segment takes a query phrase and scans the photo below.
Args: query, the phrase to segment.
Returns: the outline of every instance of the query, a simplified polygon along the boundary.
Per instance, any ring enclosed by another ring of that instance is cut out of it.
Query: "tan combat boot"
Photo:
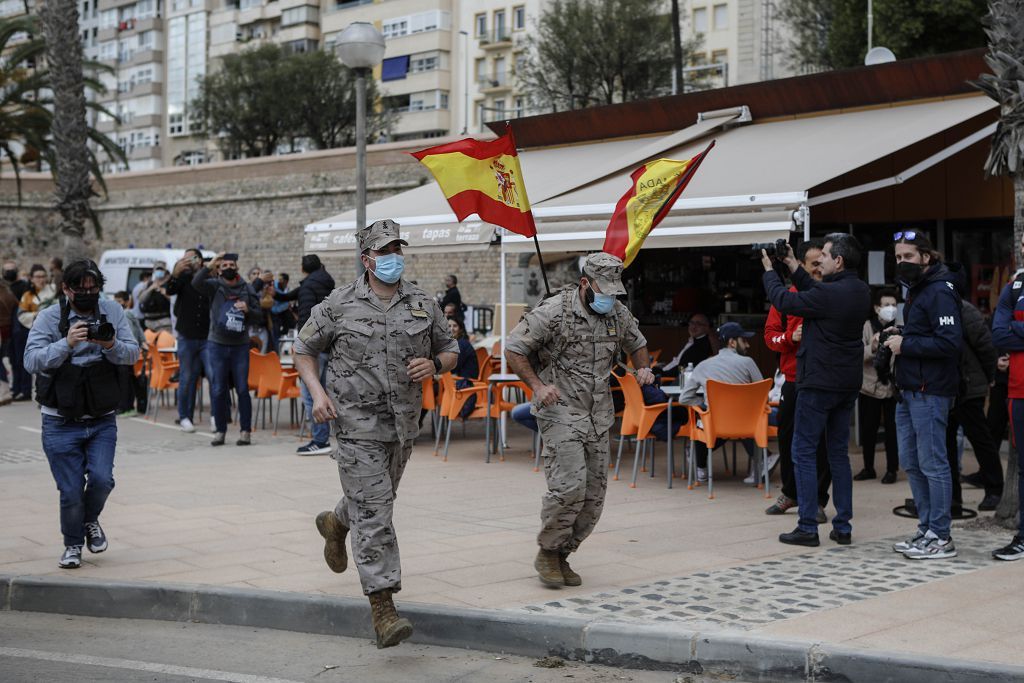
[[[568,553],[563,553],[559,555],[559,563],[565,586],[582,586],[582,580],[581,576],[572,570],[567,560],[568,556]]]
[[[368,598],[371,606],[373,626],[376,634],[376,643],[378,649],[395,646],[412,635],[413,629],[411,622],[407,619],[399,616],[392,599],[392,593],[390,589],[387,589],[369,594]]]
[[[326,562],[330,569],[337,573],[343,573],[347,567],[347,555],[345,545],[345,540],[349,529],[340,522],[333,511],[325,511],[318,514],[316,518],[316,527],[321,536],[325,539],[324,556]]]
[[[540,548],[534,563],[535,569],[541,582],[550,586],[562,586],[566,584],[560,565],[560,556],[558,551],[551,551]]]

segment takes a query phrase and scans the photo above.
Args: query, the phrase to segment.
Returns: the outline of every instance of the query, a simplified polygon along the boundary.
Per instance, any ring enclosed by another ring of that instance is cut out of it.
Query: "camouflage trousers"
[[[595,528],[603,509],[607,485],[607,470],[609,459],[609,443],[607,430],[598,435],[591,423],[587,432],[581,432],[567,425],[538,420],[543,438],[543,461],[548,490],[542,498],[541,529],[537,540],[542,549],[573,553]]]
[[[333,457],[337,462],[343,493],[335,508],[335,515],[350,531],[351,556],[355,562],[364,594],[368,595],[383,589],[401,590],[401,571],[399,550],[392,517],[397,488],[412,450],[412,440],[404,443],[338,439],[338,448]]]

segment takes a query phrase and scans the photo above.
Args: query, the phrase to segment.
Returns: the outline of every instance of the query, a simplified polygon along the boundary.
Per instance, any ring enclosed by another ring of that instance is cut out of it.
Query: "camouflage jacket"
[[[557,388],[561,397],[557,403],[545,407],[534,404],[531,411],[539,419],[569,425],[588,432],[591,422],[599,435],[609,429],[615,419],[610,393],[610,374],[621,352],[631,354],[646,346],[646,340],[639,330],[636,320],[622,303],[617,301],[614,310],[604,317],[585,309],[576,286],[565,287],[560,294],[549,298],[525,316],[512,331],[506,342],[506,349],[531,358],[534,369],[542,381]]]
[[[418,434],[423,384],[409,381],[406,365],[414,358],[434,359],[441,352],[458,353],[458,345],[451,337],[444,317],[436,302],[421,289],[403,279],[391,301],[386,305],[373,293],[365,275],[349,285],[336,289],[321,303],[313,307],[309,319],[300,331],[294,347],[294,353],[314,356],[321,352],[329,353],[325,388],[336,404],[339,416],[336,422],[336,433],[339,438],[369,440],[387,442],[411,440]]]

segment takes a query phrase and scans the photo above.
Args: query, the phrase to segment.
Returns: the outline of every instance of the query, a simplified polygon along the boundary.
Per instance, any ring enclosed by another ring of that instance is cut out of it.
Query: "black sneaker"
[[[81,566],[82,546],[78,545],[74,545],[72,546],[66,546],[65,550],[60,559],[58,564],[60,568],[67,569],[78,568]]]
[[[852,534],[839,532],[833,529],[829,535],[829,539],[840,545],[851,545],[852,541]]]
[[[1024,539],[1020,536],[1015,536],[1009,545],[992,552],[993,558],[1005,561],[1014,561],[1024,558]]]
[[[314,441],[310,441],[309,443],[297,449],[296,454],[302,456],[308,456],[327,455],[333,452],[329,443],[324,444],[320,444]]]
[[[107,539],[98,521],[85,523],[86,545],[89,551],[93,553],[100,553],[106,550],[108,546]]]
[[[883,484],[891,484],[896,483],[897,479],[897,473],[893,471],[887,471],[882,477],[880,481]]]
[[[779,537],[779,541],[784,544],[805,546],[808,547],[818,547],[820,544],[818,533],[806,532],[796,527],[792,532],[781,534]]]
[[[981,511],[995,511],[999,504],[1002,496],[998,494],[986,494],[977,508]]]
[[[872,480],[876,478],[876,473],[872,470],[863,469],[853,477],[853,481],[859,481]]]

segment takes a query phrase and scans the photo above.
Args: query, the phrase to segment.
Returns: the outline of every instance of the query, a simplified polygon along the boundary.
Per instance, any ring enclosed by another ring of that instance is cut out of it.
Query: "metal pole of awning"
[[[500,362],[501,373],[506,374],[507,370],[505,352],[506,336],[507,330],[506,326],[507,320],[507,294],[505,246],[504,230],[499,230],[500,248],[500,279],[501,283],[500,290],[500,298],[501,316],[500,321],[501,325],[500,346],[501,357]]]

